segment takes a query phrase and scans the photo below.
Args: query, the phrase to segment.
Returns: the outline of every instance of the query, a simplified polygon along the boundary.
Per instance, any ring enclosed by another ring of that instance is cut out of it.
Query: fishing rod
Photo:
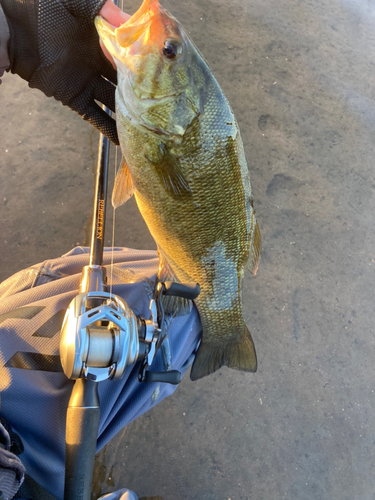
[[[108,180],[109,140],[100,133],[99,143],[89,262],[83,269],[78,295],[71,302],[66,312],[61,331],[60,346],[60,358],[65,375],[70,379],[75,380],[68,406],[66,423],[65,474],[64,500],[90,500],[92,480],[100,417],[100,403],[98,395],[98,382],[109,379],[121,379],[126,368],[140,361],[139,381],[178,384],[181,379],[181,373],[176,370],[164,372],[152,372],[147,369],[152,363],[157,351],[165,337],[162,295],[175,296],[193,300],[199,295],[199,285],[177,283],[169,281],[157,283],[155,294],[149,305],[149,318],[137,317],[122,298],[107,292],[107,280],[103,259],[107,189]],[[102,107],[109,114],[109,108]]]

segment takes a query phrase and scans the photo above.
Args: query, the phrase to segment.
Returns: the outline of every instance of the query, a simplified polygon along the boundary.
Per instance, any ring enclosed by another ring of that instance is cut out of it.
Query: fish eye
[[[165,57],[169,59],[175,59],[181,52],[181,45],[175,40],[171,39],[167,39],[164,43],[162,48],[162,52]]]

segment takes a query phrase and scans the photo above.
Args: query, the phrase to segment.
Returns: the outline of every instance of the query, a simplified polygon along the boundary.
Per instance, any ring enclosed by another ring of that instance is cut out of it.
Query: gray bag
[[[49,260],[19,272],[0,285],[0,389],[1,401],[0,416],[4,417],[24,443],[24,451],[20,456],[27,473],[40,485],[58,499],[63,499],[65,451],[65,427],[66,411],[73,384],[62,372],[59,356],[59,333],[66,308],[77,293],[83,265],[88,265],[88,248],[78,247],[60,258]],[[139,363],[127,369],[122,380],[100,382],[98,386],[101,405],[101,414],[97,447],[97,452],[123,427],[163,399],[174,392],[176,386],[161,383],[147,384],[138,382]],[[104,264],[107,268],[108,283],[113,285],[113,293],[123,298],[137,315],[149,316],[148,310],[159,262],[156,251],[140,251],[124,248],[114,248],[113,255],[114,266],[111,271],[112,248],[104,250]],[[176,369],[184,373],[192,362],[201,336],[201,327],[197,311],[194,306],[188,315],[167,319],[168,335],[151,366],[154,371]]]

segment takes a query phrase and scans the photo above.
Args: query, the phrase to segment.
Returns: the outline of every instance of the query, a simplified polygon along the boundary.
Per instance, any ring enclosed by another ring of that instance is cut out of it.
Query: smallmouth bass
[[[119,139],[125,162],[116,179],[112,200],[115,207],[121,205],[134,193],[140,211],[157,245],[160,260],[159,279],[199,283],[202,291],[195,302],[199,312],[202,325],[202,339],[190,375],[193,381],[212,373],[224,365],[235,369],[254,372],[257,367],[256,353],[251,335],[244,321],[242,311],[242,281],[245,267],[255,275],[258,265],[261,248],[261,236],[254,212],[249,174],[239,128],[230,106],[214,76],[178,21],[154,0],[144,0],[139,10],[124,24],[116,29],[100,17],[96,18],[96,25],[101,39],[117,64],[116,116]]]

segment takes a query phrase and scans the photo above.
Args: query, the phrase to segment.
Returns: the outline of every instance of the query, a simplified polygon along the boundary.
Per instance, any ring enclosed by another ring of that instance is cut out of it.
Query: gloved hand
[[[99,45],[99,39],[94,24],[94,19],[107,0],[22,0],[0,0],[5,15],[9,26],[10,36],[8,48],[10,63],[10,71],[17,74],[29,82],[29,87],[39,89],[49,97],[53,97],[74,110],[117,145],[118,140],[115,122],[95,103],[94,98],[114,111],[115,107],[115,87],[103,78],[104,77],[116,84],[117,80],[116,72],[104,55]]]

